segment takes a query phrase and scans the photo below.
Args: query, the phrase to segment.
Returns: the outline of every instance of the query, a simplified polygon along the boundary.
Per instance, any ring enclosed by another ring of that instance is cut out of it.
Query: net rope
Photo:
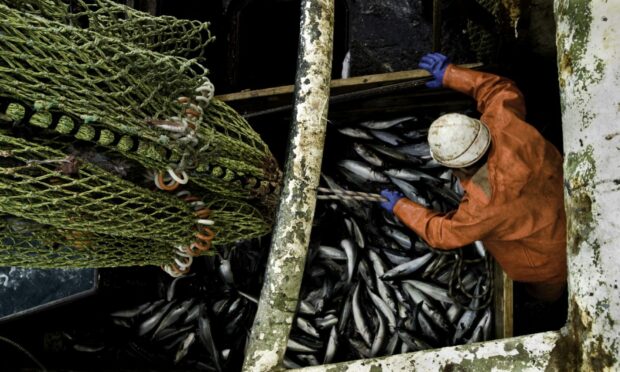
[[[209,253],[211,247],[263,235],[271,230],[282,174],[268,147],[245,119],[224,103],[213,98],[214,89],[207,76],[209,71],[203,66],[205,46],[213,40],[206,23],[165,17],[154,17],[111,1],[0,0],[0,204],[0,264],[34,267],[93,267],[161,264],[170,274],[179,275],[188,269],[194,256]]]

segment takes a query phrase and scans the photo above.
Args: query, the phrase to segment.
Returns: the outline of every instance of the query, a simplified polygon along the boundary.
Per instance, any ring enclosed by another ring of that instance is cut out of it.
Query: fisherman
[[[434,79],[426,84],[431,88],[448,87],[473,97],[481,114],[480,120],[456,113],[442,115],[431,124],[428,137],[432,157],[441,164],[452,169],[465,191],[457,210],[446,213],[433,211],[406,198],[399,192],[386,189],[380,193],[389,200],[382,203],[382,207],[393,213],[406,225],[433,247],[441,249],[455,249],[480,240],[510,278],[518,282],[524,282],[526,290],[530,296],[543,302],[552,303],[560,299],[566,287],[566,223],[563,199],[562,157],[558,150],[533,127],[525,122],[525,109],[524,98],[513,82],[500,76],[459,67],[449,63],[447,57],[439,53],[429,53],[420,60],[419,67],[429,71]]]

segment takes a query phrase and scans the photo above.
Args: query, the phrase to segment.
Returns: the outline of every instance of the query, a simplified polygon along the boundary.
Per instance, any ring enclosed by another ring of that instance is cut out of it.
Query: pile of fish
[[[491,337],[492,325],[491,299],[493,283],[490,262],[480,242],[457,250],[445,251],[432,248],[401,223],[394,215],[380,208],[379,204],[348,199],[318,204],[307,265],[300,295],[300,302],[288,343],[284,363],[287,368],[292,368],[401,353],[486,340]],[[371,121],[352,126],[331,128],[345,137],[337,139],[337,149],[327,148],[324,157],[336,167],[324,167],[323,182],[334,191],[350,190],[375,193],[386,188],[399,190],[410,199],[435,210],[445,212],[456,209],[463,193],[455,176],[432,159],[426,139],[428,126],[413,116],[387,121]]]
[[[239,243],[228,249],[222,249],[217,256],[200,257],[195,263],[193,273],[176,279],[161,276],[164,283],[159,298],[129,307],[112,311],[109,315],[110,326],[95,341],[91,336],[88,341],[81,333],[64,335],[72,341],[74,350],[102,360],[116,360],[115,367],[132,368],[147,368],[151,370],[172,370],[230,371],[240,370],[246,343],[256,311],[256,305],[266,261],[268,244],[256,239]]]

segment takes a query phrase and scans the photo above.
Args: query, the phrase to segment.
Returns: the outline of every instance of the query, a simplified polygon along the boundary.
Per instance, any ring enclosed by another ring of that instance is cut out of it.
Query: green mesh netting
[[[197,224],[199,210],[208,207],[214,246],[265,234],[270,229],[281,177],[277,163],[266,145],[243,118],[223,102],[212,100],[212,88],[206,77],[207,71],[200,63],[205,45],[212,39],[205,23],[152,16],[112,2],[102,0],[65,2],[48,0],[0,0],[0,194],[1,234],[0,264],[39,267],[69,267],[169,264],[178,254],[176,248],[192,244],[203,227]],[[155,189],[153,181],[159,173],[163,182],[169,173],[188,176],[189,182],[173,193]]]

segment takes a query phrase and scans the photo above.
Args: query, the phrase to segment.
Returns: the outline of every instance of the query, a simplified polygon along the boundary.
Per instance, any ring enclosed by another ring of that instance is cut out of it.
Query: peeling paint
[[[573,255],[577,255],[583,242],[587,240],[593,228],[594,219],[592,215],[592,202],[591,193],[589,188],[596,174],[596,169],[593,157],[593,148],[589,145],[583,151],[567,153],[565,162],[565,201],[567,213],[568,248]]]

